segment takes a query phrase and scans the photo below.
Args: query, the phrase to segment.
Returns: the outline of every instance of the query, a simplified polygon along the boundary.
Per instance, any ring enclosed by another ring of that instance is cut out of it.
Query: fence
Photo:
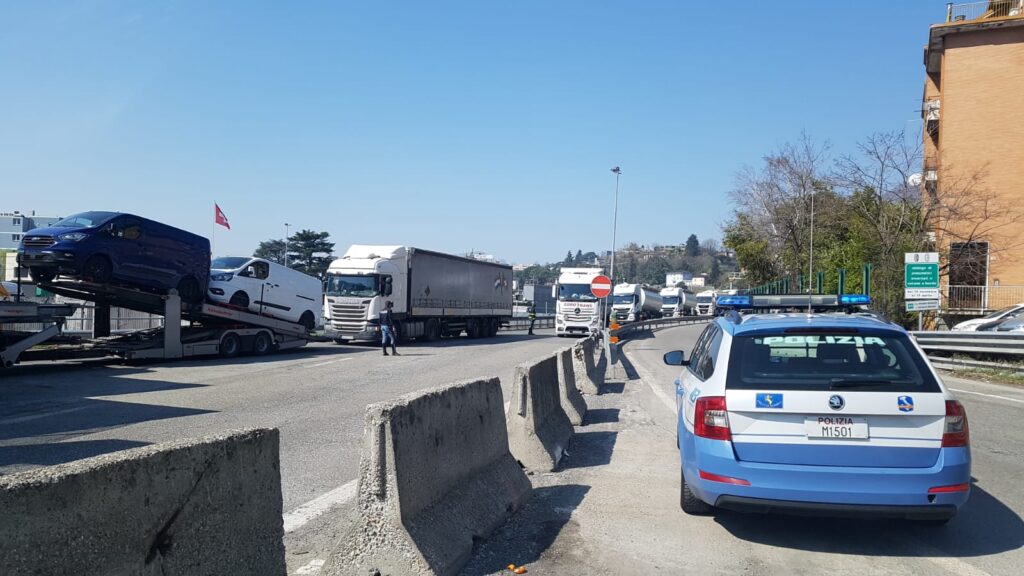
[[[510,320],[508,325],[501,328],[504,330],[528,330],[530,326],[530,319],[515,317]],[[555,319],[554,315],[542,315],[538,314],[535,319],[534,324],[534,329],[547,328],[554,328],[555,324]]]
[[[955,285],[944,287],[944,301],[948,310],[955,311],[961,311],[978,313],[989,310],[997,310],[1024,302],[1024,286],[971,286]]]
[[[609,335],[623,337],[635,332],[647,330],[654,330],[666,327],[699,324],[707,322],[713,319],[713,316],[683,316],[639,321],[624,325],[617,329],[609,331]]]
[[[965,3],[960,4],[948,3],[947,7],[946,22],[955,23],[982,19],[1019,16],[1024,15],[1024,0],[988,0],[988,1]]]

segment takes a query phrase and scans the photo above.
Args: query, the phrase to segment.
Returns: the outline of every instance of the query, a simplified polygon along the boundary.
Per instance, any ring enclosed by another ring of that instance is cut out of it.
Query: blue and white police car
[[[688,359],[683,351],[668,352],[664,359],[667,364],[685,366],[676,386],[678,442],[682,468],[681,507],[686,513],[701,514],[720,509],[823,515],[860,515],[898,517],[938,524],[948,521],[969,498],[971,471],[968,422],[964,408],[947,389],[907,331],[874,315],[857,312],[870,299],[861,295],[827,296],[735,295],[719,297],[715,305],[726,313],[706,326]],[[804,308],[799,312],[776,312]]]

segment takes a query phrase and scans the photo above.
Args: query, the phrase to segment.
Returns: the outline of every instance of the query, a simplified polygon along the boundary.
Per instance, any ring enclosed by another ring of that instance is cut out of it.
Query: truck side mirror
[[[386,276],[384,282],[384,295],[387,296],[391,295],[393,291],[393,281],[391,276]]]
[[[557,285],[553,285],[551,289],[551,295],[553,299],[556,299],[557,297]]]

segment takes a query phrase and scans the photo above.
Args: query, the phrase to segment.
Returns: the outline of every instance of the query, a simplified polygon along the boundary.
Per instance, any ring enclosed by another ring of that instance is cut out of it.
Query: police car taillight
[[[943,447],[966,447],[969,443],[969,427],[966,412],[962,404],[955,400],[947,400],[945,403],[945,427],[941,445]]]
[[[726,399],[723,395],[698,398],[695,405],[694,432],[696,436],[710,439],[731,441],[731,436],[727,414]]]

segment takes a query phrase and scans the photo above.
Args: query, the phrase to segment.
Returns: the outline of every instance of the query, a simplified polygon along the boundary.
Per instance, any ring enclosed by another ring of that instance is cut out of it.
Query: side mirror
[[[393,291],[393,281],[391,276],[386,276],[384,283],[384,296],[390,296]]]
[[[557,285],[553,285],[551,289],[551,295],[553,299],[557,299]]]
[[[675,366],[688,366],[689,362],[685,358],[685,351],[677,350],[664,354],[663,360],[666,365]]]

